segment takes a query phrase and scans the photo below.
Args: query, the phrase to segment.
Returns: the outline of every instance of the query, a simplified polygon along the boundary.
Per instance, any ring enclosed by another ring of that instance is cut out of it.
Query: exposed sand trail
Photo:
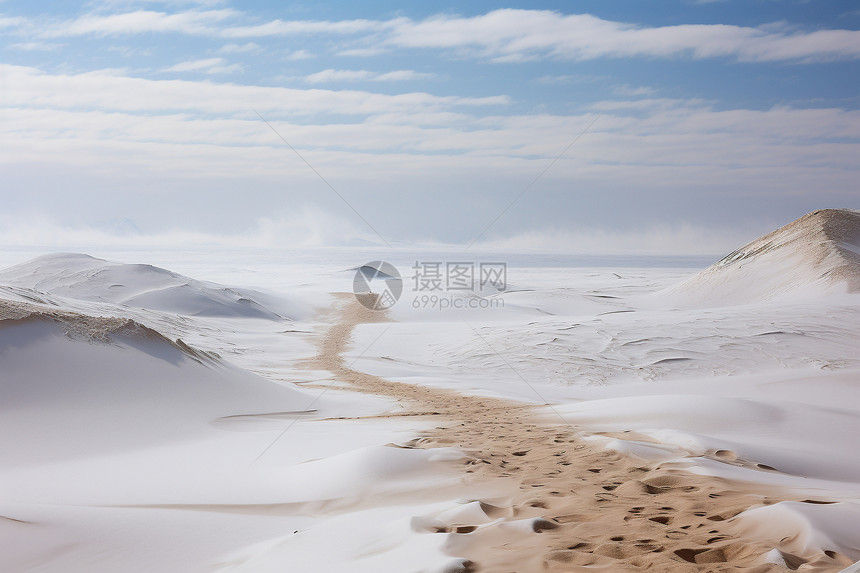
[[[457,559],[449,572],[616,571],[791,571],[839,571],[852,561],[834,552],[805,554],[793,537],[766,541],[767,532],[757,532],[759,539],[742,538],[739,525],[730,518],[747,509],[787,500],[809,501],[784,492],[690,474],[669,464],[651,463],[591,447],[574,429],[547,415],[547,409],[494,398],[465,396],[452,391],[391,381],[350,369],[342,355],[350,343],[353,328],[358,324],[387,321],[384,313],[366,309],[350,294],[339,295],[337,320],[318,341],[318,353],[310,366],[332,372],[337,380],[348,383],[354,391],[397,398],[411,414],[436,421],[436,426],[401,447],[428,448],[453,445],[468,453],[463,469],[467,480],[492,482],[507,494],[473,503],[473,509],[416,520],[414,526],[430,534],[447,534],[446,550]],[[717,452],[715,457],[738,464],[755,463],[732,459],[732,452]],[[782,559],[786,566],[766,562],[764,555],[770,553],[772,561]]]

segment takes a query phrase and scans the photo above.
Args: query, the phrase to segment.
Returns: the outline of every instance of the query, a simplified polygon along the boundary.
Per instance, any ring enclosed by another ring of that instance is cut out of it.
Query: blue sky
[[[585,249],[718,252],[818,207],[860,207],[858,167],[860,128],[860,7],[854,2],[758,0],[619,2],[470,2],[466,7],[443,3],[337,2],[283,5],[278,2],[172,1],[21,2],[0,0],[0,188],[6,209],[0,214],[0,238],[8,243],[82,236],[84,230],[108,231],[128,219],[146,234],[181,233],[240,237],[265,243],[346,243],[369,240],[469,243],[477,236],[511,248],[549,245]]]

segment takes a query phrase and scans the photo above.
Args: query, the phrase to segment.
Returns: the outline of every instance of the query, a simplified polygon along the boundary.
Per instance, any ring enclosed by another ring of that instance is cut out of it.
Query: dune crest
[[[124,339],[132,341],[146,341],[171,347],[187,357],[199,362],[215,363],[220,362],[220,358],[216,353],[203,351],[190,347],[180,339],[172,340],[155,330],[129,318],[92,316],[58,309],[41,307],[27,303],[0,299],[0,329],[21,324],[42,322],[60,325],[67,337],[95,342],[109,343],[117,339]]]
[[[254,290],[233,288],[195,279],[161,268],[146,264],[127,264],[109,261],[81,254],[59,253],[39,257],[7,269],[0,271],[0,285],[17,298],[29,299],[38,302],[40,295],[48,294],[83,301],[102,302],[192,316],[255,318],[274,320],[291,319],[302,312],[298,306],[278,297]]]
[[[739,304],[776,299],[788,296],[813,296],[835,292],[860,292],[860,212],[847,209],[825,209],[812,212],[745,245],[689,279],[665,291],[684,300],[704,303],[725,304]]]
[[[172,344],[174,343],[159,333],[131,319],[116,317],[102,317],[90,316],[70,311],[33,305],[29,303],[0,299],[0,328],[15,324],[33,321],[49,321],[63,325],[67,333],[72,336],[76,335],[93,341],[110,342],[110,334],[130,335],[160,340]]]

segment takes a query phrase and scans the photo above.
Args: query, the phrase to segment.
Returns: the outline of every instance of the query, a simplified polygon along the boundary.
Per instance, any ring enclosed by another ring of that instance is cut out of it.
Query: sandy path
[[[462,518],[427,524],[428,533],[450,533],[446,546],[453,557],[464,558],[463,564],[449,571],[513,572],[550,571],[787,571],[839,571],[852,562],[846,556],[818,554],[797,555],[793,539],[783,539],[780,548],[789,567],[764,562],[762,556],[781,541],[766,542],[743,538],[730,518],[746,509],[796,497],[767,492],[717,478],[697,476],[670,467],[592,448],[569,426],[554,422],[536,407],[493,398],[464,396],[451,391],[396,382],[349,369],[342,356],[356,324],[386,321],[384,313],[363,308],[351,295],[340,296],[337,320],[320,339],[312,367],[331,371],[338,380],[349,383],[353,391],[395,397],[414,415],[430,417],[437,425],[404,447],[456,446],[469,454],[463,469],[467,480],[496,480],[506,495],[480,501],[487,520]]]

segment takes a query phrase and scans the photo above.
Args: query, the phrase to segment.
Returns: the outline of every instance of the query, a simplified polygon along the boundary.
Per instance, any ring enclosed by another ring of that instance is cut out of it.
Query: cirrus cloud
[[[227,64],[223,58],[217,57],[215,58],[210,58],[180,62],[163,70],[166,72],[198,72],[212,74],[231,73],[242,70],[241,64]]]
[[[435,74],[427,73],[422,73],[411,70],[398,70],[387,72],[376,72],[365,70],[345,70],[327,69],[308,75],[304,79],[307,83],[316,84],[342,81],[343,82],[364,81],[387,82],[419,80],[435,78]]]
[[[238,12],[231,9],[222,9],[218,10],[188,11],[173,14],[146,10],[104,15],[100,14],[87,14],[71,20],[52,23],[39,32],[39,36],[47,38],[69,37],[90,35],[101,36],[109,36],[153,33],[215,34],[217,30],[216,25],[229,18],[237,16]]]
[[[400,47],[458,49],[475,56],[500,61],[519,61],[543,58],[586,60],[604,57],[690,57],[696,59],[720,57],[731,57],[743,61],[823,60],[860,58],[860,30],[819,30],[808,32],[774,29],[771,25],[757,28],[732,25],[683,25],[648,27],[602,19],[588,14],[566,15],[551,11],[500,9],[475,17],[437,16],[421,21],[399,20],[386,42]]]
[[[292,36],[326,35],[349,39],[349,44],[335,46],[336,54],[357,57],[370,57],[395,48],[449,50],[461,56],[501,62],[516,62],[545,59],[582,61],[603,58],[647,57],[652,58],[728,58],[745,62],[807,62],[860,59],[860,31],[847,29],[821,29],[806,31],[770,23],[756,27],[720,24],[688,24],[661,26],[647,26],[605,19],[589,14],[565,14],[548,10],[498,9],[476,16],[439,15],[420,20],[402,17],[385,20],[358,19],[344,20],[275,20],[249,24],[247,15],[237,10],[226,8],[213,10],[194,10],[172,13],[144,10],[111,14],[91,13],[64,21],[43,21],[14,17],[0,17],[0,27],[15,30],[28,30],[41,39],[92,35],[111,36],[151,33],[176,33],[238,39]]]

